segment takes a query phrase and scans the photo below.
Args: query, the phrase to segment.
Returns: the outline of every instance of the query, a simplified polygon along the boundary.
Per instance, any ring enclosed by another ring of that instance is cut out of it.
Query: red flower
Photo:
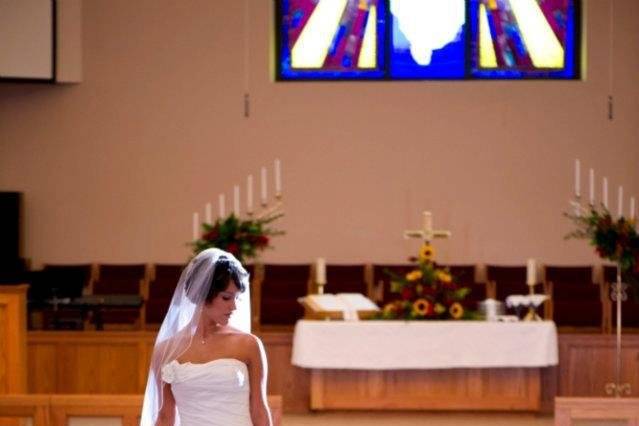
[[[403,300],[410,300],[413,296],[413,292],[412,288],[406,286],[402,288],[401,292],[401,296]]]
[[[424,287],[422,293],[423,295],[428,296],[434,296],[436,292],[436,290],[432,287],[429,285],[425,286]]]
[[[235,255],[235,256],[239,254],[239,248],[238,244],[234,243],[229,243],[227,249],[231,254]]]
[[[214,228],[206,233],[202,236],[203,239],[209,241],[216,241],[219,236],[219,232],[218,230]]]
[[[268,246],[269,242],[269,238],[268,237],[264,235],[261,235],[256,238],[256,245],[259,247],[264,247]]]

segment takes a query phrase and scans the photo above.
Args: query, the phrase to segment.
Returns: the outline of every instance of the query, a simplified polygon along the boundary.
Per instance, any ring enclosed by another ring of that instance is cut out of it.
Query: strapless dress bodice
[[[187,362],[181,364],[175,360],[162,367],[162,379],[171,386],[182,426],[253,426],[250,416],[249,401],[250,391],[248,369],[245,363],[239,360],[230,358],[223,358],[200,364]]]

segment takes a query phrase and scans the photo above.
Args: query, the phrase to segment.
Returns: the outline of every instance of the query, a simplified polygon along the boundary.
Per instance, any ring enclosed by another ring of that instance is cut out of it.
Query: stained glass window
[[[578,78],[578,60],[579,0],[276,0],[277,10],[278,47],[277,78],[281,80],[336,80],[469,79]]]

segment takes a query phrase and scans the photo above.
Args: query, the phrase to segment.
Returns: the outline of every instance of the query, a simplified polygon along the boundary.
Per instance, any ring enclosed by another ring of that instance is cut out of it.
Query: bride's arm
[[[260,339],[254,336],[250,336],[250,347],[249,352],[250,366],[249,376],[250,388],[250,411],[252,422],[254,426],[272,426],[271,414],[267,402],[266,390],[267,388],[267,362],[264,349]]]
[[[163,389],[163,397],[161,409],[160,408],[155,426],[173,426],[175,419],[175,401],[172,392],[170,384],[164,382]]]

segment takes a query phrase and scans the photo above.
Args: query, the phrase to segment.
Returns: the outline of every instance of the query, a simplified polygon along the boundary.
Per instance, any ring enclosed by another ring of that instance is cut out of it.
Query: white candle
[[[219,218],[222,219],[225,217],[225,195],[220,193],[218,201],[219,207]]]
[[[267,203],[267,171],[266,167],[262,167],[261,170],[261,203],[264,207]]]
[[[581,196],[580,189],[580,160],[576,158],[575,163],[575,195],[577,198]]]
[[[630,197],[630,219],[633,220],[635,219],[635,199],[634,197]]]
[[[239,185],[234,185],[234,198],[233,203],[234,201],[233,208],[233,212],[237,218],[240,216],[240,189]]]
[[[253,210],[253,175],[249,175],[247,178],[247,212],[252,214]]]
[[[617,212],[618,210],[618,216],[621,217],[623,216],[623,188],[624,187],[620,186],[618,188],[618,207]]]
[[[316,283],[319,284],[326,284],[326,268],[325,259],[323,258],[318,258],[316,262]]]
[[[535,259],[531,259],[533,258],[527,260],[527,285],[535,285],[536,283],[536,264]]]
[[[275,184],[275,192],[276,196],[280,196],[282,191],[281,170],[281,163],[279,159],[276,159],[274,164]]]
[[[591,206],[594,206],[594,170],[591,168],[589,171],[589,202]]]
[[[193,240],[197,240],[199,237],[199,215],[196,211],[194,214],[193,212]]]
[[[206,223],[211,224],[212,224],[212,205],[209,201],[206,205],[206,211],[205,215]]]
[[[608,181],[607,177],[603,177],[602,190],[602,202],[605,208],[608,209]]]

